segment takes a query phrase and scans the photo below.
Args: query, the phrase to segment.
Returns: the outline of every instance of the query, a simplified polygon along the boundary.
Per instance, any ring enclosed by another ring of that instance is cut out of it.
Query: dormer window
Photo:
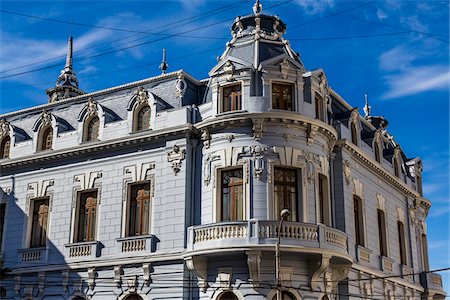
[[[138,114],[137,112],[136,129],[138,131],[148,129],[150,125],[150,108],[147,104],[139,109]]]
[[[221,112],[235,111],[243,109],[242,108],[242,95],[241,84],[239,83],[237,84],[230,85],[222,87],[222,99]]]
[[[315,99],[315,110],[316,118],[322,121],[325,121],[324,114],[324,102],[322,97],[316,94]]]
[[[0,149],[0,159],[9,158],[10,152],[10,148],[11,140],[9,136],[5,136],[1,142]]]
[[[273,83],[272,86],[272,108],[275,109],[285,110],[292,111],[294,110],[293,103],[294,103],[293,99],[294,99],[293,84],[283,83]]]
[[[85,135],[85,142],[93,141],[97,141],[98,140],[99,132],[100,121],[98,117],[99,116],[93,116],[88,122],[86,126]]]
[[[41,143],[39,150],[41,151],[50,150],[52,149],[53,135],[53,130],[51,126],[45,128],[42,135],[40,143]]]

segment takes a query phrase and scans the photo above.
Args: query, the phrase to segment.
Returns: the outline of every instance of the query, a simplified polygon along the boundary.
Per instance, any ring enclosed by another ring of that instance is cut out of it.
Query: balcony
[[[214,223],[205,225],[193,226],[188,228],[188,236],[187,247],[189,252],[205,252],[217,250],[223,251],[227,249],[257,247],[262,248],[265,246],[273,246],[277,243],[279,221],[261,221],[253,219],[246,222],[236,222]],[[313,224],[293,222],[284,222],[281,229],[281,244],[283,248],[294,247],[298,250],[308,252],[306,248],[311,249],[318,248],[331,250],[345,256],[348,254],[347,247],[347,236],[342,232],[336,229],[320,224]]]
[[[436,294],[441,295],[445,295],[442,284],[442,277],[440,274],[432,273],[421,273],[420,275],[420,279],[421,283],[424,287],[428,289],[429,293],[431,291]]]
[[[96,241],[92,241],[88,242],[83,242],[79,243],[67,244],[65,245],[68,256],[67,254],[68,259],[75,260],[80,259],[78,260],[83,260],[89,258],[95,258],[100,256],[101,255],[101,251],[102,245],[100,242]]]
[[[30,248],[20,249],[18,250],[19,256],[19,260],[23,263],[41,263],[46,261],[47,259],[47,248],[45,247],[41,247],[37,248]]]
[[[154,252],[156,249],[156,240],[155,236],[151,235],[146,235],[142,236],[135,236],[115,239],[118,243],[118,253],[125,253],[148,252]]]

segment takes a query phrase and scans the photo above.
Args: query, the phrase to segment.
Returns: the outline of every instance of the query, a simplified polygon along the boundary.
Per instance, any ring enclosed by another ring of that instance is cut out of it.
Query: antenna
[[[366,92],[365,95],[365,105],[363,109],[363,110],[365,114],[365,118],[369,118],[370,117],[371,107],[369,104],[368,98],[368,94]]]

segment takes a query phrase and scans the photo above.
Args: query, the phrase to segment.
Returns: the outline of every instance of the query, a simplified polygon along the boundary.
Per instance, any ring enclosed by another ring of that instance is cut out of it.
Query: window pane
[[[238,169],[228,170],[222,172],[222,182],[221,205],[221,221],[240,221],[244,219],[243,194],[243,174],[242,167]]]
[[[46,244],[46,237],[48,218],[49,207],[48,206],[48,198],[44,199],[34,200],[33,203],[32,221],[31,228],[31,236],[30,247],[44,247]]]
[[[316,94],[315,101],[315,108],[316,118],[320,120],[324,121],[324,107],[323,98],[317,95]]]
[[[42,139],[41,143],[42,143],[40,151],[41,150],[51,150],[52,148],[53,135],[53,131],[51,127],[48,127],[44,132],[42,136]]]
[[[353,197],[354,207],[354,216],[355,236],[355,241],[356,245],[359,245],[364,246],[364,231],[363,218],[362,201],[359,197],[355,196]]]
[[[129,219],[127,236],[137,236],[149,234],[149,219],[151,198],[150,191],[150,182],[145,182],[147,183],[131,185],[130,195],[129,202],[129,212],[128,221]]]
[[[277,109],[292,111],[293,109],[293,85],[289,84],[273,83],[272,86],[272,108]]]
[[[145,106],[141,108],[138,113],[137,124],[137,130],[141,130],[148,129],[150,125],[150,108],[149,106]]]
[[[89,121],[89,122],[87,126],[87,134],[86,141],[94,141],[98,140],[99,126],[100,122],[98,117],[96,116]]]
[[[387,256],[387,246],[386,233],[385,214],[383,210],[378,209],[377,212],[378,220],[379,240],[379,246],[380,254],[384,256]]]
[[[275,204],[275,214],[277,219],[279,219],[279,213],[285,208],[289,209],[290,213],[288,220],[293,221],[298,221],[297,200],[297,170],[293,169],[281,168],[274,168],[274,182]]]
[[[9,136],[7,136],[2,140],[1,147],[0,151],[1,151],[0,155],[0,159],[5,158],[9,158],[10,146],[10,141],[11,141]]]
[[[223,87],[222,92],[223,93],[222,100],[222,112],[232,111],[236,110],[240,110],[242,109],[241,104],[241,84],[236,84],[238,85],[235,85]]]
[[[399,221],[397,222],[398,226],[398,232],[399,246],[400,258],[401,264],[406,265],[407,263],[406,252],[405,237],[404,226],[402,222]]]
[[[96,221],[97,199],[97,191],[81,192],[80,194],[78,212],[78,233],[76,242],[93,241],[95,240],[96,228]]]

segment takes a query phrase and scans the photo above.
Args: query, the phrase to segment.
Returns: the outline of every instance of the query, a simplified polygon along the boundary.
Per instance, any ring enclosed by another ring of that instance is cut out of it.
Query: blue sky
[[[449,158],[449,1],[400,1],[396,0],[376,1],[298,0],[280,1],[262,1],[264,14],[278,14],[287,25],[286,35],[295,51],[299,52],[307,69],[323,68],[332,87],[352,105],[362,107],[364,103],[364,93],[368,93],[373,115],[384,115],[389,121],[389,129],[409,157],[420,156],[424,162],[424,193],[433,203],[428,219],[429,252],[431,269],[450,267],[450,250]],[[67,22],[73,21],[72,32],[74,39],[74,67],[82,90],[89,92],[161,74],[159,66],[162,48],[167,48],[168,71],[183,69],[199,79],[206,78],[208,71],[216,64],[216,57],[221,54],[230,35],[229,29],[236,15],[250,14],[253,1],[214,1],[193,0],[183,1],[1,1],[0,56],[0,113],[47,103],[45,90],[53,86],[63,66],[70,26]],[[4,11],[63,21],[57,22],[11,14]],[[445,289],[450,293],[450,277],[448,271],[444,276]],[[119,49],[137,44],[144,44],[124,50]],[[98,27],[107,27],[121,30],[103,29]],[[169,36],[178,33],[185,33],[178,36]]]

